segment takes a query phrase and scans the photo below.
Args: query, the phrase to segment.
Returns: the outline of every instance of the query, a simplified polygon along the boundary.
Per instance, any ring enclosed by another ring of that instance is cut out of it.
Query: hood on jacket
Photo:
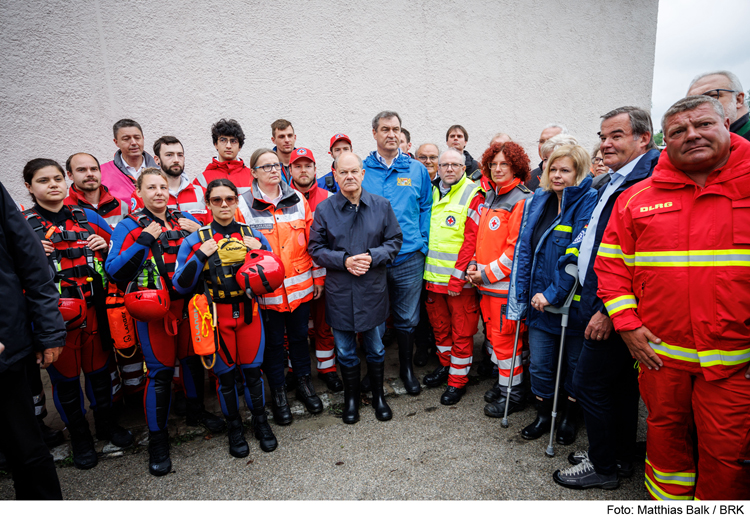
[[[226,172],[228,174],[232,174],[243,169],[245,166],[243,160],[239,158],[232,160],[224,161],[220,161],[215,158],[213,158],[204,171],[215,170]]]

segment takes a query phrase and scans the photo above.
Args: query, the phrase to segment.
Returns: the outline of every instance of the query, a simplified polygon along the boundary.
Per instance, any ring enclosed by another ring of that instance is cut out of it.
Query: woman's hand
[[[104,238],[95,234],[93,234],[88,237],[87,242],[88,247],[93,251],[103,250],[107,248],[107,243]]]
[[[531,302],[531,306],[535,309],[541,312],[544,312],[544,307],[549,306],[550,304],[542,293],[538,293],[533,296]]]
[[[477,265],[470,265],[467,269],[466,274],[467,280],[471,283],[475,285],[481,285],[483,282],[481,274],[477,269]]]
[[[147,233],[156,239],[158,239],[162,231],[159,223],[154,221],[150,223],[147,227],[142,230],[143,232]]]
[[[54,251],[54,247],[53,243],[47,240],[43,240],[42,243],[45,253],[47,256],[51,255]]]
[[[218,249],[218,243],[213,239],[209,239],[203,243],[200,247],[201,252],[208,257],[215,253]]]
[[[179,224],[181,229],[192,233],[200,229],[201,225],[198,223],[183,217],[178,219]]]
[[[253,237],[247,236],[243,236],[243,241],[246,247],[251,250],[259,249],[262,247],[262,243],[257,239]]]

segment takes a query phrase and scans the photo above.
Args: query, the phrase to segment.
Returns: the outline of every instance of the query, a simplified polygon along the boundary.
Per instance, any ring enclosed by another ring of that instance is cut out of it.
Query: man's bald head
[[[360,169],[364,168],[363,167],[363,162],[361,158],[357,154],[353,152],[345,151],[340,154],[334,161],[333,166],[334,169],[337,169],[339,164],[351,157],[355,158]]]

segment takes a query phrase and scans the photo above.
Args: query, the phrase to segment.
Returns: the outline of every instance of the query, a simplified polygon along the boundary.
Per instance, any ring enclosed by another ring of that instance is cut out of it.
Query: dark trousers
[[[43,440],[41,429],[35,417],[33,400],[27,375],[27,362],[33,362],[35,358],[31,356],[16,363],[4,372],[0,373],[0,449],[5,455],[11,470],[17,499],[22,500],[39,500],[62,499],[62,494],[53,459]]]
[[[310,312],[310,302],[301,303],[293,312],[281,312],[270,310],[264,310],[265,352],[262,367],[271,388],[278,388],[284,385],[285,381],[284,376],[285,363],[284,352],[284,337],[286,332],[289,350],[289,356],[295,376],[299,377],[311,374],[311,363],[308,342],[308,323]]]
[[[616,460],[633,462],[637,430],[639,393],[637,371],[634,366],[635,362],[621,337],[613,331],[609,339],[603,341],[585,340],[578,362],[573,379],[578,401],[583,409],[589,442],[589,458],[599,474],[614,474],[617,470]]]

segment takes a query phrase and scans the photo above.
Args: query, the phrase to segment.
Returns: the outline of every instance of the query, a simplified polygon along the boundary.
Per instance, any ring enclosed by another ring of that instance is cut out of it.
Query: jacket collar
[[[328,200],[334,200],[335,205],[336,209],[340,210],[350,204],[349,200],[344,196],[340,189],[336,194],[329,198]],[[363,186],[361,190],[360,201],[360,205],[365,205],[369,207],[372,205],[372,196]]]
[[[115,165],[120,171],[128,176],[130,176],[123,162],[121,150],[117,149],[119,150],[116,152],[113,160]],[[158,167],[154,159],[150,154],[143,150],[143,155],[146,167]]]
[[[282,196],[275,209],[279,209],[292,206],[301,201],[297,191],[292,188],[282,177],[279,182]],[[263,210],[267,209],[273,205],[260,199],[261,195],[257,179],[254,179],[251,185],[251,189],[253,197],[253,201],[252,208],[258,210]]]
[[[87,200],[82,192],[73,184],[69,188],[68,196],[78,204],[83,205],[87,205],[93,208],[93,205]],[[103,183],[100,187],[100,199],[97,208],[100,208],[113,201],[117,200],[115,197],[111,195],[107,187]]]
[[[312,186],[308,190],[304,192],[298,189],[295,184],[293,180],[290,185],[292,189],[296,190],[305,196],[308,200],[310,195],[316,193],[318,188],[317,181],[317,174],[313,181]]]
[[[244,166],[245,168],[244,161],[240,158],[238,158],[233,160],[223,161],[213,158],[211,163],[206,167],[206,170],[221,170],[227,172],[229,175],[241,170]]]
[[[380,160],[378,156],[377,150],[371,151],[365,162],[369,167],[380,167],[387,170],[391,169],[397,171],[407,171],[412,162],[412,158],[405,154],[399,149],[399,153],[394,160],[390,168],[386,167]]]

